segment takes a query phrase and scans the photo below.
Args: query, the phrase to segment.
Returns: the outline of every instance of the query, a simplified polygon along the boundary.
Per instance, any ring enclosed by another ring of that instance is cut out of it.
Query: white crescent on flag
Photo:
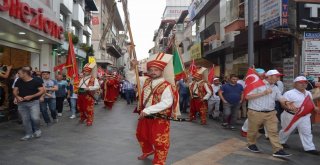
[[[259,81],[259,77],[255,74],[251,74],[247,76],[246,79],[250,78],[251,77],[255,78],[254,79],[254,82],[253,80],[250,84],[246,84],[246,86],[252,84],[257,83],[255,82]]]

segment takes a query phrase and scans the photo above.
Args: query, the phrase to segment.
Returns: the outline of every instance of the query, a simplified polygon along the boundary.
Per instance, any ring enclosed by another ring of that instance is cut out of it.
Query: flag
[[[182,61],[180,57],[177,49],[175,48],[174,47],[173,58],[173,64],[174,68],[175,80],[179,80],[185,78],[186,78],[186,76],[183,65]]]
[[[254,68],[249,68],[246,76],[245,83],[244,93],[244,97],[246,97],[246,95],[256,88],[261,87],[259,86],[264,86],[265,84],[259,77],[255,71]]]
[[[300,108],[299,109],[295,114],[291,121],[284,131],[285,132],[287,132],[297,120],[306,115],[312,112],[314,109],[315,108],[313,103],[312,100],[309,95],[304,99],[304,100]]]
[[[58,65],[54,67],[54,72],[58,71],[62,71],[65,66],[65,63]]]
[[[105,75],[105,74],[104,70],[100,67],[98,67],[98,71],[96,72],[98,72],[98,76],[101,77],[104,75]]]
[[[214,66],[214,64],[209,72],[208,77],[208,81],[212,84],[213,83],[213,79],[215,75]]]
[[[69,43],[67,59],[65,65],[66,70],[67,68],[67,77],[71,79],[73,79],[74,84],[73,84],[75,89],[73,90],[76,92],[77,92],[77,88],[79,83],[79,79],[77,63],[72,40],[72,36],[70,32],[68,33]]]
[[[99,23],[99,17],[97,15],[96,17],[92,17],[92,21],[91,19],[92,22],[92,25],[98,25]]]
[[[189,68],[189,72],[192,76],[193,75],[196,73],[197,69],[196,64],[195,66],[194,58]]]

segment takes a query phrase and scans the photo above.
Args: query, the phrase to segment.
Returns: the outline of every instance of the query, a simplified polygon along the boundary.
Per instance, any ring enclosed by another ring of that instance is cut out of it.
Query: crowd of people
[[[28,140],[34,137],[38,138],[41,136],[40,123],[41,119],[48,126],[58,122],[60,117],[67,114],[70,119],[75,119],[78,115],[81,123],[86,122],[87,126],[91,126],[93,124],[94,116],[94,104],[98,104],[102,99],[105,105],[105,108],[111,110],[114,103],[117,99],[119,94],[126,100],[128,104],[132,104],[136,99],[135,91],[136,89],[135,85],[118,76],[116,73],[104,75],[101,77],[96,78],[92,73],[92,69],[94,65],[87,64],[83,69],[83,72],[79,74],[80,78],[79,84],[75,84],[73,80],[68,78],[60,72],[56,73],[52,73],[47,70],[40,71],[29,66],[25,66],[18,69],[12,69],[12,66],[8,66],[0,72],[0,101],[0,113],[6,110],[10,113],[6,116],[10,119],[17,119],[19,123],[23,124],[26,134],[20,140]],[[68,102],[69,108],[64,105]],[[70,112],[64,112],[66,108]]]
[[[241,128],[241,135],[247,138],[248,150],[256,153],[260,151],[257,145],[257,137],[259,132],[263,132],[271,143],[274,157],[286,157],[292,155],[285,152],[284,149],[290,147],[286,143],[291,133],[297,128],[300,135],[301,142],[306,153],[319,155],[312,140],[310,113],[301,117],[292,124],[291,122],[301,106],[305,106],[305,100],[313,95],[308,91],[315,87],[314,79],[307,74],[297,76],[293,82],[293,89],[284,92],[284,86],[281,80],[281,74],[276,70],[265,71],[259,68],[255,69],[256,81],[260,80],[263,84],[247,92],[245,77],[232,74],[228,77],[223,79],[216,77],[212,78],[212,83],[206,81],[207,77],[204,73],[208,69],[203,67],[199,68],[188,77],[175,82],[174,75],[165,69],[172,57],[165,54],[159,54],[155,59],[151,59],[147,64],[148,76],[140,76],[139,82],[136,82],[134,69],[138,62],[132,60],[131,67],[126,76],[121,78],[118,74],[112,73],[96,78],[92,73],[93,64],[85,65],[81,74],[79,84],[67,79],[61,74],[56,74],[55,79],[51,79],[51,74],[49,70],[34,71],[28,66],[20,68],[17,73],[12,73],[10,86],[12,92],[8,91],[10,106],[18,110],[25,130],[26,135],[20,140],[28,140],[34,137],[39,138],[41,134],[40,125],[41,116],[47,125],[58,122],[58,118],[62,116],[65,100],[69,101],[70,111],[70,119],[75,119],[78,111],[80,118],[80,123],[84,123],[88,126],[92,126],[94,119],[94,104],[98,104],[99,100],[103,100],[105,108],[111,110],[120,95],[128,104],[132,104],[137,98],[137,85],[140,81],[141,92],[136,111],[140,117],[138,123],[136,135],[143,153],[138,159],[143,160],[149,156],[155,154],[153,164],[165,164],[170,144],[169,136],[170,120],[175,120],[180,113],[189,113],[189,121],[194,122],[199,116],[201,125],[206,125],[208,119],[221,122],[222,127],[231,130],[236,130],[236,125],[239,119],[246,118],[246,120]],[[9,66],[6,71],[0,74],[2,80],[10,78],[10,71],[12,67]],[[320,112],[319,108],[311,101],[314,111]],[[3,101],[5,91],[1,88],[1,98]],[[281,128],[278,132],[279,121]]]

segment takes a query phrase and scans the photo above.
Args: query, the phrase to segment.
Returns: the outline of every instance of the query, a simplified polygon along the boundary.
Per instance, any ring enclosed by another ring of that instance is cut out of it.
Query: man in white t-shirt
[[[219,109],[220,105],[220,98],[218,94],[219,89],[220,91],[221,84],[219,80],[219,78],[214,78],[213,80],[213,84],[211,85],[213,90],[213,93],[211,97],[209,98],[208,103],[208,112],[209,118],[216,119],[218,118],[220,113]]]
[[[300,118],[290,127],[288,131],[283,131],[286,129],[293,118],[296,112],[297,111],[288,110],[286,109],[281,115],[281,124],[282,128],[279,133],[280,141],[284,148],[289,148],[289,147],[286,143],[291,133],[297,128],[299,132],[301,142],[306,153],[314,154],[315,155],[319,155],[319,151],[316,150],[313,141],[312,142],[313,137],[311,131],[311,123],[310,118],[311,114],[310,113]],[[302,76],[298,76],[294,81],[294,89],[288,91],[283,95],[288,101],[293,102],[294,106],[298,109],[302,104],[307,96],[309,96],[312,100],[312,96],[310,92],[306,90],[308,83],[306,77]],[[319,112],[320,112],[318,107],[317,107],[313,110]]]

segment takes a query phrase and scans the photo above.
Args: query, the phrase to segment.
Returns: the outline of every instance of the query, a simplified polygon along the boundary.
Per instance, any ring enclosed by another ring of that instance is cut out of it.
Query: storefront
[[[28,65],[41,70],[52,70],[55,64],[54,55],[52,48],[53,45],[62,43],[63,33],[63,28],[62,23],[58,18],[53,10],[53,0],[48,0],[44,1],[40,0],[20,0],[8,1],[4,0],[0,2],[0,26],[1,24],[0,33],[0,63],[4,65],[12,65],[14,69]]]

